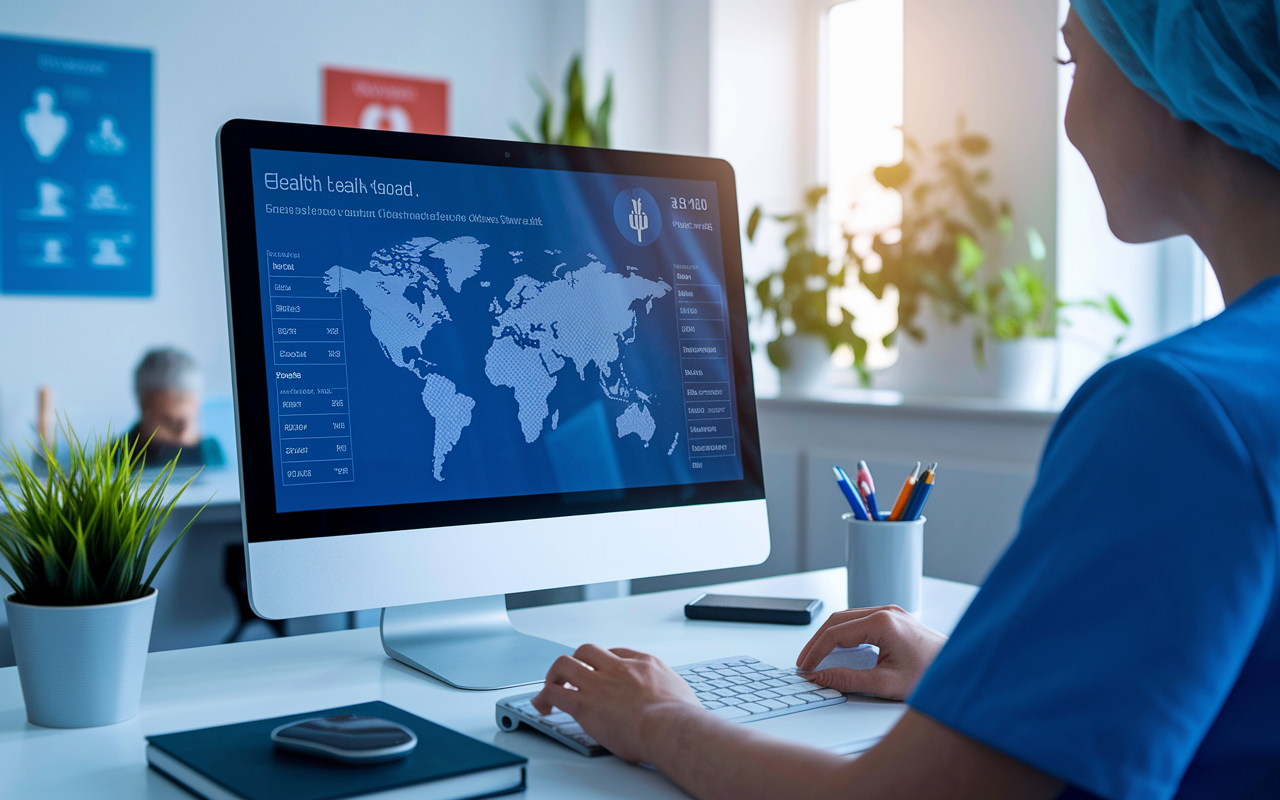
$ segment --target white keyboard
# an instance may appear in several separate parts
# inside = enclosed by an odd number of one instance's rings
[[[745,655],[677,667],[675,671],[690,684],[703,707],[722,718],[736,722],[749,722],[846,702],[846,696],[836,690],[824,688],[807,680],[795,668],[779,669]],[[504,731],[515,731],[522,723],[585,755],[594,756],[609,753],[584,731],[570,715],[557,709],[548,715],[541,715],[530,703],[536,692],[506,697],[496,703],[495,713],[497,724]]]

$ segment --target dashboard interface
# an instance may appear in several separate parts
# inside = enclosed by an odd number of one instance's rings
[[[577,492],[614,492],[630,489],[743,479],[716,183],[706,181],[257,149],[250,151],[277,513]]]

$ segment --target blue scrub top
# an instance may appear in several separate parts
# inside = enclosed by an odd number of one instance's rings
[[[1105,366],[1082,387],[1063,412],[1046,445],[1035,487],[1024,510],[1019,532],[908,703],[916,709],[955,730],[1070,784],[1064,797],[1091,793],[1107,798],[1243,798],[1280,796],[1280,541],[1276,523],[1280,498],[1280,278],[1270,278],[1200,326]]]

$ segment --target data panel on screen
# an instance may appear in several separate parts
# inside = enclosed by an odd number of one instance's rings
[[[702,181],[253,149],[251,156],[278,512],[580,492],[620,492],[630,488],[742,480],[716,184]]]

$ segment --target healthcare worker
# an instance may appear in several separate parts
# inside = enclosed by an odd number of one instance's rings
[[[1065,128],[1095,175],[1113,233],[1126,242],[1147,242],[1181,234],[1192,236],[1216,271],[1228,307],[1218,317],[1100,369],[1069,402],[1050,437],[1017,536],[948,640],[895,608],[847,610],[833,615],[800,654],[798,666],[811,669],[835,646],[879,645],[880,663],[871,671],[825,670],[814,680],[839,689],[907,700],[906,714],[881,742],[854,761],[774,739],[701,710],[687,684],[656,659],[634,651],[586,645],[555,663],[534,706],[566,710],[597,740],[624,759],[653,765],[697,798],[1246,798],[1280,796],[1280,563],[1280,140],[1280,3],[1276,0],[1076,0],[1063,31],[1076,68]]]

